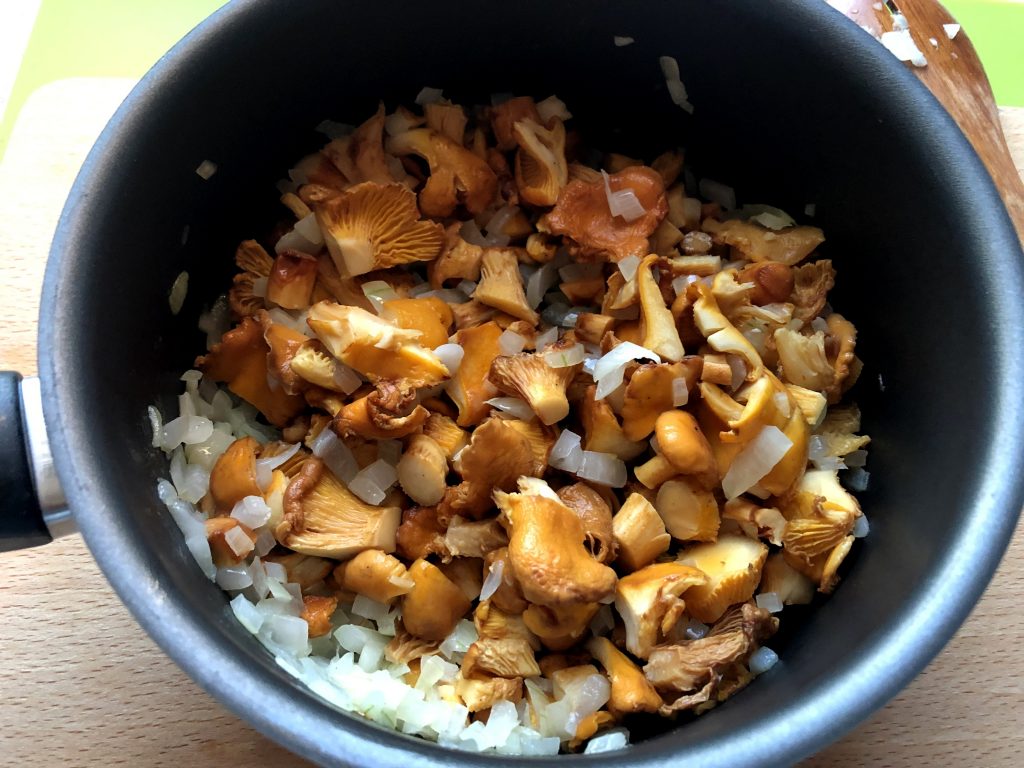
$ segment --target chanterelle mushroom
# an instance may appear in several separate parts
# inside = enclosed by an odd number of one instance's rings
[[[512,490],[521,476],[537,474],[538,467],[527,438],[501,419],[492,418],[473,431],[470,444],[459,455],[454,463],[454,468],[462,477],[462,482],[456,486],[449,487],[439,508],[440,519],[448,520],[455,515],[459,515],[476,518],[492,507],[491,494],[494,490]]]
[[[339,559],[346,559],[366,549],[378,549],[392,553],[395,549],[395,535],[400,521],[401,511],[399,507],[373,506],[365,503],[351,493],[317,458],[309,457],[289,484],[284,498],[284,518],[274,531],[275,538],[286,547],[300,553]]]
[[[532,120],[528,119],[514,123],[514,135],[519,147],[515,160],[515,179],[520,198],[525,202],[537,206],[554,206],[561,188],[568,182],[568,170],[565,154],[565,129],[561,120],[555,119],[551,128],[545,128]]]
[[[478,214],[485,210],[496,197],[498,186],[497,177],[485,161],[445,136],[428,128],[421,128],[406,131],[390,138],[387,144],[388,151],[400,156],[415,154],[427,161],[430,169],[430,176],[420,194],[420,206],[425,215],[438,217],[451,216],[460,202],[472,214]]]
[[[334,302],[322,301],[310,307],[308,323],[319,339],[335,357],[374,381],[394,381],[405,389],[436,385],[448,378],[448,371],[433,352],[415,343],[422,332],[401,328],[362,309],[338,305]]]
[[[569,412],[569,405],[565,390],[575,371],[573,367],[552,368],[539,354],[522,353],[512,356],[501,356],[493,359],[487,379],[501,391],[525,400],[545,425],[551,425],[565,418]]]
[[[383,145],[383,134],[386,117],[383,103],[381,103],[376,113],[348,136],[333,140],[322,151],[352,184],[367,182],[387,183],[397,181],[390,169]]]
[[[529,306],[523,289],[522,276],[518,268],[518,260],[513,250],[496,248],[486,248],[483,253],[481,265],[481,279],[473,295],[475,300],[534,325],[539,322],[539,315]]]
[[[302,189],[303,197],[311,204],[337,270],[343,276],[361,275],[376,269],[384,269],[416,261],[429,261],[439,254],[444,242],[444,230],[440,224],[420,219],[415,194],[402,184],[382,184],[367,182],[350,188],[340,193],[323,187],[307,186]]]
[[[608,705],[612,712],[618,714],[641,712],[656,712],[662,705],[662,700],[639,668],[609,640],[603,637],[595,637],[588,642],[587,649],[604,668],[611,685],[611,695]]]
[[[616,573],[594,559],[584,546],[585,532],[577,515],[565,505],[543,480],[523,477],[519,481],[520,493],[494,492],[494,499],[502,513],[502,519],[510,533],[509,561],[527,600],[540,605],[563,606],[575,603],[601,602],[612,595],[616,581]]]
[[[646,658],[662,636],[669,632],[681,616],[686,605],[680,597],[683,593],[707,583],[708,579],[699,569],[677,563],[660,563],[647,566],[620,579],[616,587],[615,607],[624,620],[626,632],[626,648],[637,657]]]
[[[425,408],[418,404],[415,391],[404,390],[392,382],[380,381],[373,392],[346,405],[334,418],[332,427],[340,436],[357,435],[364,438],[387,439],[406,437],[421,428],[430,414]]]
[[[695,587],[687,593],[687,611],[697,619],[706,623],[717,621],[729,606],[750,599],[760,580],[761,570],[768,553],[768,548],[762,543],[743,536],[723,535],[714,543],[696,545],[683,553],[678,562],[698,569],[708,577],[706,583]]]
[[[541,219],[540,230],[572,238],[580,255],[602,257],[614,261],[631,256],[645,256],[648,248],[648,239],[668,211],[662,179],[657,172],[643,166],[626,168],[608,177],[609,188],[614,192],[628,189],[633,191],[645,211],[641,216],[631,221],[612,215],[602,179],[591,181],[574,180],[569,182],[562,190],[553,209]]]
[[[771,261],[793,266],[809,256],[825,239],[822,230],[816,227],[804,226],[789,227],[780,231],[774,231],[760,225],[735,219],[722,222],[707,217],[703,223],[703,229],[712,235],[716,242],[722,243],[733,247],[745,258],[755,262]]]

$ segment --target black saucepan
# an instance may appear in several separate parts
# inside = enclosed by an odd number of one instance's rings
[[[389,106],[411,101],[423,85],[440,87],[461,104],[485,102],[494,91],[562,97],[594,144],[641,156],[684,144],[694,171],[734,185],[742,199],[799,211],[812,202],[840,277],[831,302],[856,321],[865,369],[856,392],[871,441],[871,487],[861,498],[873,528],[849,560],[839,590],[774,643],[783,661],[737,697],[706,716],[647,738],[624,753],[584,758],[592,764],[736,766],[790,763],[836,738],[897,692],[934,656],[971,609],[997,565],[1024,499],[1022,380],[1024,257],[999,197],[975,154],[937,102],[894,57],[821,0],[630,0],[518,0],[509,3],[306,0],[300,3],[255,0],[230,4],[194,31],[146,76],[105,129],[74,186],[53,242],[40,319],[41,390],[28,383],[23,425],[34,436],[31,464],[22,452],[16,376],[3,379],[4,527],[21,545],[49,539],[33,494],[32,474],[54,527],[65,525],[38,418],[39,402],[66,502],[105,574],[149,634],[201,685],[272,738],[322,765],[403,766],[496,764],[499,759],[453,753],[339,712],[300,687],[233,618],[221,591],[202,577],[154,492],[155,477],[167,474],[163,455],[151,448],[146,405],[173,403],[179,376],[203,344],[196,317],[230,281],[234,246],[243,238],[262,235],[277,215],[274,182],[291,163],[322,140],[311,130],[324,118],[356,123],[383,99]],[[675,56],[696,111],[691,118],[671,102],[657,61],[661,55]],[[171,316],[167,289],[182,269],[192,276],[184,311]],[[208,182],[194,172],[204,159],[220,169]],[[635,37],[634,45],[615,47],[613,36]]]

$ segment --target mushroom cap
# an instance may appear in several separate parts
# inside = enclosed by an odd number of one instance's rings
[[[385,269],[416,261],[429,261],[439,254],[444,242],[444,230],[440,224],[420,219],[415,194],[402,184],[366,182],[340,192],[322,187],[303,187],[303,195],[311,204],[337,270],[341,276],[360,275],[378,269]]]

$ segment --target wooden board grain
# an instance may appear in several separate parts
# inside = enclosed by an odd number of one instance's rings
[[[113,594],[79,537],[73,537],[36,550],[0,555],[0,765],[39,768],[63,765],[85,768],[116,766],[216,768],[236,764],[256,764],[266,768],[306,765],[302,761],[259,735],[204,693],[155,647]],[[806,763],[810,766],[909,768],[957,763],[995,768],[1020,765],[1019,735],[1024,725],[1024,614],[1017,611],[1024,582],[1024,529],[1018,529],[1008,554],[982,601],[945,651],[901,695],[854,732]],[[28,104],[0,173],[0,306],[5,307],[0,332],[0,367],[34,372],[38,297],[49,238],[66,194],[84,154],[128,85],[122,82],[81,83],[59,85]],[[1005,109],[1000,115],[1019,167],[1024,167],[1024,109]]]

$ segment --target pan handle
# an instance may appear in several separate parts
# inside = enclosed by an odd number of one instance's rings
[[[54,467],[43,420],[42,396],[38,377],[24,378],[15,372],[0,372],[0,552],[40,545],[76,530]]]

